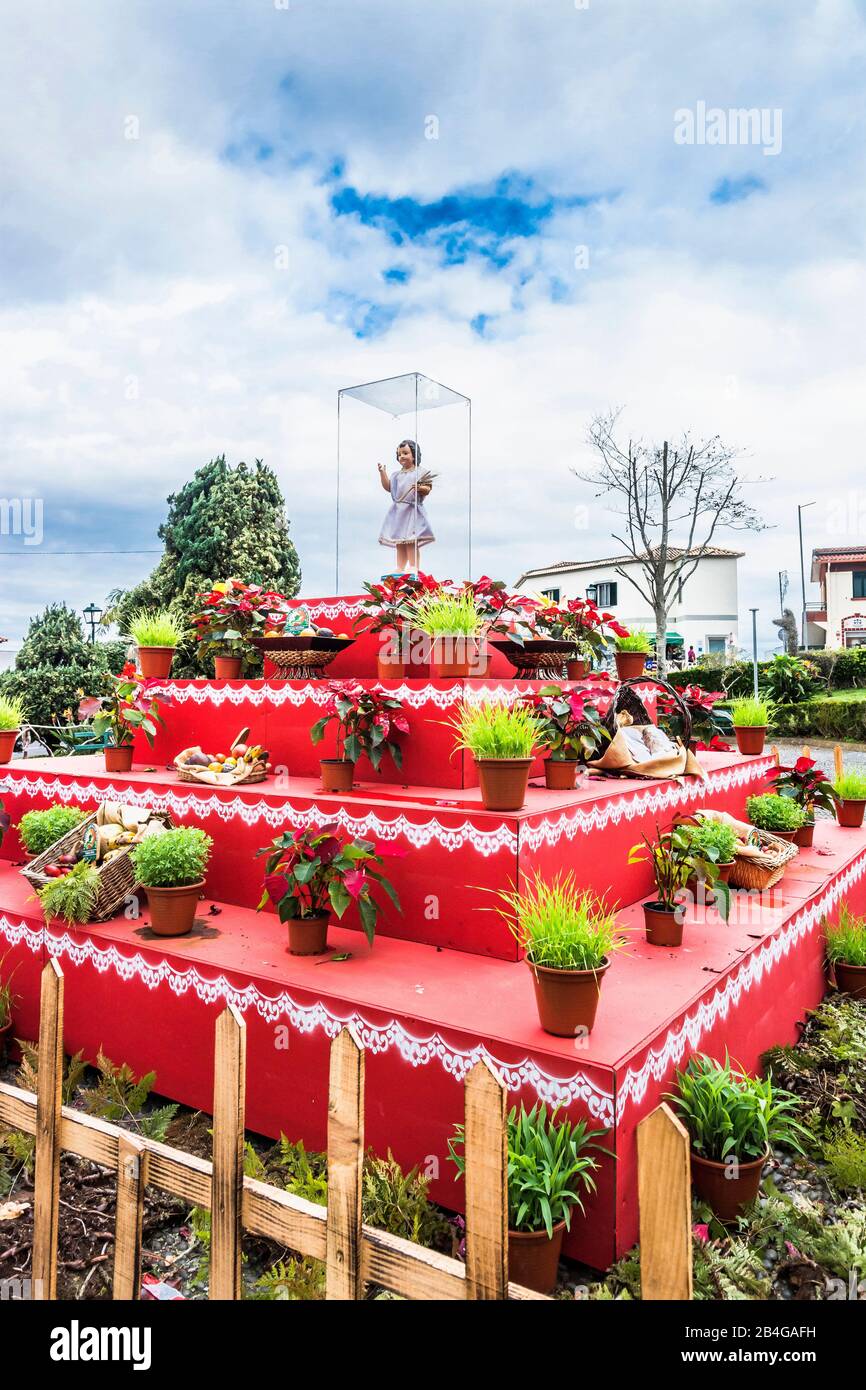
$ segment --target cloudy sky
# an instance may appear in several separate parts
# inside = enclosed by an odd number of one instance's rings
[[[610,553],[612,518],[569,471],[590,461],[585,435],[593,414],[616,405],[634,435],[717,434],[740,450],[752,500],[773,528],[742,545],[740,612],[759,604],[764,636],[778,607],[778,570],[787,568],[798,608],[797,502],[817,502],[804,514],[807,544],[852,542],[866,510],[863,454],[866,2],[854,0],[471,0],[78,0],[5,0],[0,19],[0,156],[3,293],[0,303],[2,498],[43,500],[44,540],[0,534],[0,631],[15,639],[44,602],[62,598],[80,608],[148,572],[167,495],[213,455],[265,460],[279,473],[309,594],[333,592],[337,390],[343,386],[418,370],[472,397],[474,567],[513,580],[524,566]],[[383,567],[375,536],[383,501],[374,473],[379,444],[347,418],[343,441],[344,539],[371,576]],[[456,411],[429,458],[450,498],[451,537],[465,536],[463,414]],[[710,142],[700,112],[755,107],[766,115],[751,141]],[[678,140],[683,111],[694,113],[694,142]],[[385,415],[377,424],[390,448],[395,427]]]

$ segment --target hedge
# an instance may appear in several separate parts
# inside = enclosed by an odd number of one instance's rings
[[[866,700],[849,700],[817,698],[801,704],[789,705],[776,705],[770,731],[770,736],[799,737],[811,736],[837,740],[866,741]]]
[[[753,670],[751,661],[739,661],[726,665],[717,664],[709,665],[699,664],[682,670],[670,671],[666,679],[678,688],[690,684],[710,691],[723,689],[731,696],[750,695],[753,687]],[[866,687],[866,646],[842,650],[823,650],[800,653],[818,668],[823,678],[828,681],[828,688],[834,690]],[[759,683],[770,661],[758,662]]]

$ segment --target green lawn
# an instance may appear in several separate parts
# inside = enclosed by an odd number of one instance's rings
[[[825,697],[832,700],[866,700],[866,688],[851,688],[847,689],[835,690],[828,692]]]

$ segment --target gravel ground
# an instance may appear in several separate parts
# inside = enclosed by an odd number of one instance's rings
[[[783,763],[792,763],[801,753],[804,745],[809,747],[811,754],[816,760],[820,769],[830,776],[834,776],[834,760],[833,753],[834,743],[830,741],[804,739],[799,742],[780,742],[770,739],[769,744],[778,747]],[[844,744],[844,761],[846,770],[855,770],[866,771],[866,746],[859,744]]]

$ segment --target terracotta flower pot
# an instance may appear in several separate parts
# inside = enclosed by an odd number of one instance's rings
[[[732,1171],[728,1165],[704,1158],[692,1151],[690,1155],[692,1185],[695,1192],[709,1204],[721,1222],[734,1222],[744,1206],[754,1203],[760,1190],[761,1179],[768,1153],[757,1159],[739,1163],[736,1177],[730,1175]]]
[[[680,914],[674,909],[667,909],[657,902],[645,902],[643,906],[645,921],[645,928],[647,943],[663,947],[678,947],[682,945],[683,921],[677,919]]]
[[[550,1294],[556,1285],[565,1225],[564,1221],[554,1225],[552,1239],[547,1236],[546,1230],[528,1232],[508,1230],[508,1276],[510,1281],[543,1294]]]
[[[734,730],[738,749],[742,755],[760,755],[764,749],[767,726],[735,726]]]
[[[866,999],[866,966],[853,965],[842,961],[837,961],[834,965],[834,971],[837,987],[842,992],[861,999]]]
[[[327,934],[331,916],[329,912],[323,912],[296,919],[288,919],[288,931],[289,953],[297,956],[320,955],[327,951]]]
[[[537,1008],[542,1029],[553,1036],[573,1037],[590,1032],[594,1024],[599,1001],[602,979],[611,964],[606,957],[597,970],[560,970],[536,965],[527,960],[534,984]]]
[[[618,651],[614,654],[618,677],[622,680],[639,678],[644,672],[647,656],[646,652]]]
[[[408,673],[408,663],[401,661],[394,661],[379,654],[377,658],[377,679],[382,680],[398,679],[405,678]]]
[[[524,805],[532,759],[476,759],[482,798],[485,809],[493,811],[517,811]]]
[[[546,785],[549,789],[564,790],[571,790],[575,788],[579,763],[574,759],[559,759],[547,758],[544,764]]]
[[[139,665],[142,676],[149,678],[165,678],[169,676],[175,648],[166,646],[138,647]]]
[[[735,860],[717,864],[719,882],[728,883]],[[686,886],[688,890],[697,901],[698,895],[698,878],[696,875],[689,878]],[[712,904],[715,900],[715,893],[707,881],[705,892],[705,900],[707,904]]]
[[[355,765],[352,761],[345,759],[322,759],[320,763],[323,790],[327,792],[349,791],[352,787],[355,769]]]
[[[839,826],[847,828],[860,828],[863,824],[866,807],[866,800],[840,799],[837,805],[837,818]]]
[[[0,731],[0,764],[8,763],[12,760],[15,743],[17,739],[19,731],[18,729]]]
[[[241,678],[242,659],[240,656],[218,655],[214,657],[215,669],[215,678],[228,680]]]
[[[790,843],[795,843],[799,830],[773,830],[771,833],[778,838],[786,841]]]
[[[567,675],[567,679],[576,681],[585,678],[588,673],[588,661],[584,658],[575,658],[566,662]]]
[[[482,673],[482,663],[478,639],[454,636],[437,638],[433,641],[430,653],[430,661],[431,675],[439,679],[462,678]]]
[[[811,847],[813,844],[815,824],[814,820],[808,820],[794,834],[794,842],[800,847]]]
[[[192,884],[167,887],[146,887],[151,917],[150,926],[155,934],[168,937],[180,936],[189,933],[192,929],[200,896],[204,887],[204,879]]]
[[[132,744],[126,744],[119,747],[111,746],[104,749],[105,768],[107,772],[129,772],[132,767],[134,749]]]

